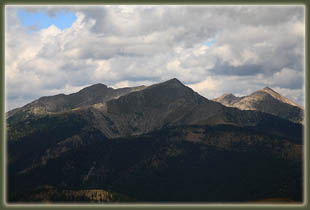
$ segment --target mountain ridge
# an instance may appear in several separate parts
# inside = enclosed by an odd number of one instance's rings
[[[81,190],[96,189],[122,196],[125,202],[127,198],[146,202],[155,201],[209,201],[232,202],[270,198],[274,196],[287,198],[297,201],[302,200],[301,181],[302,183],[301,169],[303,141],[302,136],[303,125],[274,115],[254,110],[241,110],[237,108],[225,106],[202,96],[176,79],[166,81],[146,87],[140,86],[136,88],[114,89],[98,84],[80,91],[67,110],[59,109],[65,104],[61,99],[58,103],[49,100],[63,98],[63,95],[57,95],[51,98],[41,99],[40,103],[44,105],[44,100],[48,100],[47,107],[57,111],[50,113],[34,113],[22,109],[7,118],[8,172],[8,197],[10,202],[39,201],[46,199],[55,202],[85,201],[85,194],[80,198],[73,196]],[[44,191],[44,196],[39,196],[39,190],[45,186],[51,186],[53,190]],[[240,179],[240,170],[244,174],[251,174]],[[96,194],[92,194],[90,199],[98,200]]]
[[[148,86],[140,85],[142,86],[119,88],[115,89],[104,84],[100,83],[95,84],[84,88],[75,93],[67,94],[62,93],[50,96],[43,96],[38,99],[31,102],[21,107],[11,110],[6,113],[6,119],[17,113],[18,111],[28,109],[29,112],[36,114],[52,113],[70,110],[88,105],[103,104],[109,100],[116,99],[124,95],[128,94],[132,92],[139,91],[147,88],[151,88],[159,86],[171,86],[188,87],[186,86],[176,78],[171,79],[160,83],[158,83]],[[217,102],[218,102],[226,106],[238,108],[242,110],[252,110],[265,111],[254,108],[249,105],[244,105],[244,102],[241,100],[246,100],[249,96],[261,93],[265,93],[271,96],[275,99],[279,101],[299,108],[303,110],[303,107],[288,99],[275,91],[269,87],[265,87],[258,90],[249,95],[240,97],[235,96],[231,93],[225,93],[219,97],[211,100]],[[83,99],[83,95],[88,94],[93,92],[101,92],[103,93],[98,95],[94,94],[93,98],[100,98],[100,100],[87,99]],[[54,105],[50,109],[48,106],[50,100],[59,100],[60,106]],[[78,103],[68,104],[67,100],[78,100]],[[239,104],[240,100],[243,105]],[[106,95],[105,98],[101,96]],[[206,97],[200,96],[204,98]]]
[[[254,112],[248,112],[236,110],[225,106],[220,103],[207,99],[183,84],[175,78],[164,82],[148,86],[149,87],[141,86],[130,88],[113,89],[101,84],[94,85],[83,89],[77,93],[84,92],[83,94],[90,91],[95,90],[95,94],[89,94],[91,99],[95,97],[95,100],[88,100],[86,104],[91,104],[78,107],[73,109],[69,109],[65,112],[55,112],[54,114],[66,115],[71,113],[84,118],[91,125],[103,132],[107,137],[112,138],[131,135],[137,135],[167,126],[187,124],[213,125],[220,124],[229,124],[239,126],[253,126],[258,125],[261,120],[268,118],[270,122],[275,118]],[[35,119],[50,113],[46,113],[35,112],[36,106],[32,111],[34,115],[27,110],[21,111],[7,118],[9,128],[13,128],[15,123],[26,121],[29,119]],[[279,117],[279,115],[272,113],[268,110],[259,109],[254,111],[261,111]],[[59,95],[48,97],[49,100],[59,96]],[[101,90],[110,90],[98,93],[98,88]],[[104,94],[103,98],[97,97]],[[31,106],[34,102],[25,106]],[[235,101],[237,97],[232,96]],[[274,124],[272,128],[277,129]],[[114,91],[121,91],[116,93]],[[286,109],[280,111],[286,111]],[[261,93],[261,91],[256,92]]]
[[[300,105],[295,103],[289,99],[283,96],[269,87],[268,86],[258,91],[264,91],[271,95],[275,98],[285,103],[289,104],[293,106],[300,107],[298,108],[305,109]]]
[[[120,88],[116,89],[108,87],[104,84],[99,83],[84,88],[77,92],[66,95],[67,94],[59,94],[51,96],[44,96],[27,104],[22,107],[11,110],[6,113],[6,117],[9,118],[13,115],[20,111],[26,111],[32,114],[44,114],[53,113],[71,110],[75,108],[78,108],[83,106],[92,105],[100,103],[104,103],[109,100],[115,98],[122,96],[134,91],[138,91],[145,88],[147,86],[141,86]]]
[[[268,87],[264,88],[256,91],[248,95],[240,97],[237,97],[231,94],[225,94],[217,98],[213,99],[213,100],[222,104],[228,107],[233,107],[237,108],[241,110],[255,110],[271,114],[299,123],[303,121],[304,108],[290,100]]]

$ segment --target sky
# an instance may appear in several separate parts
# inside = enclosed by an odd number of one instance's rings
[[[34,31],[42,30],[42,29],[50,27],[52,25],[54,25],[61,30],[63,30],[71,27],[73,22],[75,22],[77,18],[74,13],[74,12],[70,11],[66,11],[64,10],[56,12],[56,14],[52,16],[41,10],[42,11],[34,12],[28,12],[27,10],[23,9],[19,9],[17,12],[18,19],[20,20],[23,26],[28,27],[30,28],[29,32]]]
[[[176,78],[206,98],[212,99],[226,93],[232,93],[238,96],[246,95],[267,86],[303,106],[304,100],[304,63],[305,15],[304,6],[154,6],[150,5],[144,6],[125,5],[101,6],[5,6],[5,51],[6,111],[24,105],[40,97],[63,93],[70,94],[92,84],[102,83],[114,88],[152,84]]]

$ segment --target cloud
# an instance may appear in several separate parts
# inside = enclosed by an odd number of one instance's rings
[[[283,88],[292,89],[302,89],[304,84],[303,83],[304,78],[303,77],[303,72],[299,72],[293,69],[288,68],[284,68],[280,71],[275,73],[269,80],[269,81],[271,85]]]
[[[218,93],[217,92],[218,87],[222,85],[222,82],[219,80],[214,79],[215,78],[208,77],[203,81],[188,86],[197,92],[202,94],[206,96],[210,99],[211,99],[217,96]]]
[[[45,95],[74,92],[80,88],[99,82],[114,87],[120,87],[156,83],[176,77],[206,97],[213,98],[225,92],[231,92],[238,95],[250,93],[265,86],[277,88],[289,97],[293,97],[293,92],[300,96],[295,99],[296,103],[303,103],[303,95],[304,47],[305,31],[304,8],[300,6],[143,6],[121,6],[114,5],[110,6],[6,6],[6,81],[7,103],[8,110],[16,107]],[[51,16],[55,16],[57,12],[66,10],[74,13],[77,18],[70,28],[62,30],[53,25],[47,28],[28,33],[28,28],[24,26],[18,18],[17,12],[20,8],[33,12],[44,12]],[[212,40],[212,44],[205,45]]]

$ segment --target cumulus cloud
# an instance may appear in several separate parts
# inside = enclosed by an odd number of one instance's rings
[[[116,88],[125,86],[146,85],[176,77],[184,83],[206,97],[213,98],[218,96],[225,92],[231,92],[237,95],[247,94],[265,86],[273,88],[298,103],[303,104],[304,47],[305,31],[304,7],[300,6],[143,6],[113,6],[46,6],[34,7],[8,6],[5,11],[6,19],[6,53],[5,62],[7,106],[7,110],[20,106],[44,95],[74,92],[83,87],[99,82]],[[17,11],[22,8],[30,12],[38,12],[43,11],[51,16],[56,15],[57,11],[66,10],[74,12],[77,18],[70,28],[62,30],[53,25],[45,29],[29,32],[29,28],[23,26],[17,15]]]

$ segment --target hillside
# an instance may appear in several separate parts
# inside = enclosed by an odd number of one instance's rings
[[[114,89],[108,88],[104,85],[95,85],[68,96],[61,96],[65,100],[58,100],[59,96],[44,97],[33,102],[8,114],[7,123],[9,195],[9,202],[32,202],[50,201],[54,202],[95,201],[86,190],[98,190],[118,195],[117,199],[108,199],[98,196],[99,202],[133,201],[170,202],[241,202],[279,198],[300,202],[302,199],[303,125],[268,113],[256,110],[241,110],[233,107],[229,107],[203,97],[176,79],[144,87]],[[44,112],[32,112],[39,102]],[[241,100],[231,95],[229,101]],[[42,189],[44,196],[38,196],[38,189]],[[260,94],[265,99],[264,93],[255,93],[257,99]],[[72,104],[64,109],[66,103]],[[48,190],[43,186],[49,186]]]
[[[254,110],[263,112],[271,114],[291,121],[299,123],[303,121],[303,117],[304,113],[303,108],[299,105],[290,100],[276,92],[269,87],[268,86],[249,95],[241,97],[237,97],[232,94],[225,94],[213,100],[220,103],[226,106],[230,107],[234,107],[243,110]]]

